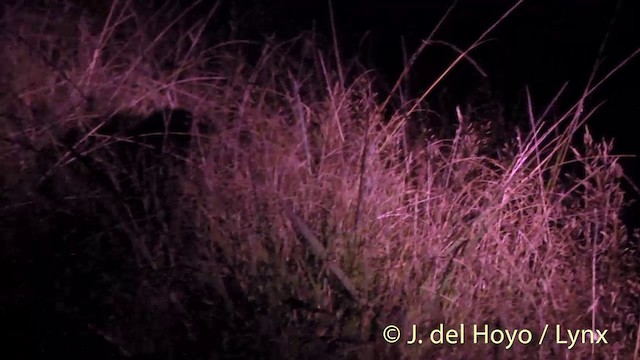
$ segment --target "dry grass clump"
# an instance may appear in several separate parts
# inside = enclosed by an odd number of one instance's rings
[[[423,98],[391,113],[374,87],[375,76],[356,63],[342,64],[305,35],[287,42],[247,43],[232,38],[218,44],[205,37],[205,26],[213,11],[194,23],[191,10],[150,12],[126,1],[114,1],[111,7],[88,15],[70,3],[48,2],[46,7],[16,5],[5,10],[2,26],[2,72],[0,166],[4,266],[8,276],[2,292],[2,310],[14,332],[13,344],[25,350],[93,357],[109,348],[123,357],[150,353],[157,358],[390,358],[557,358],[638,358],[640,291],[637,242],[619,218],[623,206],[622,171],[610,143],[594,141],[583,123],[592,114],[583,110],[584,98],[558,120],[531,116],[528,128],[513,132],[501,145],[496,139],[496,119],[458,112],[456,135],[446,138],[435,129],[423,128],[419,139],[406,131],[409,121],[421,123]],[[152,157],[136,133],[104,130],[116,120],[127,130],[143,122],[152,111],[165,108],[187,108],[193,115],[188,156],[170,153]],[[467,342],[458,345],[406,344],[412,323],[427,331],[440,325],[454,328],[467,324]],[[498,345],[472,344],[471,329],[474,324],[507,330],[528,329],[533,336],[532,344]],[[607,344],[567,346],[553,340],[556,323],[566,329],[607,329]],[[385,344],[381,333],[388,324],[396,324],[405,334],[397,344]],[[551,327],[540,347],[536,344],[547,324]]]

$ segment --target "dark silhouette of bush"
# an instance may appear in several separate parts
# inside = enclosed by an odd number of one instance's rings
[[[47,356],[63,354],[73,357],[66,344],[82,340],[85,344],[72,347],[77,353],[96,354],[96,349],[112,347],[111,353],[118,353],[118,348],[91,329],[92,324],[105,325],[107,314],[117,313],[117,308],[135,296],[141,282],[150,281],[148,263],[135,257],[140,235],[157,239],[165,235],[164,246],[170,246],[172,227],[180,227],[172,219],[178,212],[179,191],[177,181],[182,175],[190,145],[192,117],[189,111],[168,109],[155,112],[146,117],[118,114],[109,118],[93,134],[79,127],[71,129],[51,148],[38,152],[39,169],[31,169],[36,175],[36,191],[11,195],[16,198],[31,199],[33,205],[3,216],[1,229],[15,229],[6,239],[11,242],[12,256],[4,261],[3,274],[8,274],[2,293],[9,293],[5,326],[12,328],[15,339],[40,339],[41,343],[31,347],[35,354]],[[167,262],[159,265],[152,277],[159,274],[171,265]],[[103,358],[118,358],[111,354]],[[22,302],[10,304],[17,298]],[[169,315],[158,314],[158,318]]]

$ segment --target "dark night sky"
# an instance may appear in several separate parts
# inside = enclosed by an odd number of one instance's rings
[[[604,74],[640,46],[640,2],[633,0],[623,0],[614,23],[610,25],[618,4],[616,0],[527,0],[489,36],[490,40],[470,54],[488,74],[496,97],[507,105],[522,102],[524,85],[529,85],[539,113],[565,81],[569,82],[562,106],[572,104],[585,85],[597,56],[599,47],[609,28],[611,29],[600,74]],[[387,82],[393,82],[402,66],[400,36],[404,36],[409,52],[415,50],[421,39],[426,38],[451,4],[451,0],[418,1],[392,0],[334,0],[333,4],[342,51],[345,56],[358,54],[365,63],[376,66],[386,78]],[[603,100],[607,101],[589,124],[596,136],[616,137],[617,153],[629,153],[640,155],[640,143],[632,130],[640,120],[640,78],[636,74],[640,69],[640,57],[632,61],[594,95],[592,105]],[[264,1],[249,0],[247,18],[260,19],[256,24],[260,32],[275,33],[282,38],[288,38],[310,29],[313,22],[320,33],[329,34],[328,0],[291,1],[283,0]],[[517,0],[460,0],[434,39],[448,41],[461,49],[470,44]],[[423,89],[442,71],[455,56],[451,50],[443,46],[429,48],[417,63],[411,76],[416,90]],[[462,63],[445,85],[462,93],[472,91],[478,86],[479,74],[469,65]],[[640,160],[624,162],[640,177]],[[360,49],[359,44],[368,31],[367,37]]]

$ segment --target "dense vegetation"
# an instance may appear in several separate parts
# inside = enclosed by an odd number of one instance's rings
[[[623,174],[609,143],[594,140],[583,125],[595,109],[582,108],[584,98],[554,119],[544,114],[544,109],[531,109],[524,124],[510,122],[489,99],[482,107],[460,105],[454,118],[441,118],[429,107],[429,97],[399,101],[396,92],[381,93],[375,74],[354,61],[342,61],[329,41],[313,33],[285,41],[244,41],[231,25],[221,24],[218,33],[210,29],[217,10],[164,7],[151,11],[129,1],[113,1],[110,8],[82,7],[80,2],[46,1],[44,5],[7,5],[1,22],[0,163],[0,318],[9,352],[19,351],[27,357],[121,358],[144,356],[160,359],[278,358],[527,358],[631,358],[639,356],[640,292],[638,234],[619,220],[624,207]],[[503,329],[529,329],[534,337],[531,345],[498,346],[464,343],[447,346],[405,344],[413,323],[427,329],[478,324]],[[577,345],[570,350],[550,338],[537,346],[545,324],[571,329],[607,329],[607,343]],[[381,333],[388,324],[398,325],[405,334],[398,344],[386,344]],[[454,132],[432,126],[446,122]]]

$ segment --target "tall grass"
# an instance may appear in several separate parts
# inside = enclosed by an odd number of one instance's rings
[[[455,134],[448,137],[425,125],[430,87],[421,97],[390,110],[389,95],[376,92],[376,75],[355,61],[345,62],[312,33],[287,41],[243,41],[228,32],[224,41],[207,36],[216,7],[193,23],[193,10],[165,8],[153,13],[130,1],[114,1],[109,9],[83,11],[72,2],[45,1],[45,5],[6,5],[2,22],[0,154],[4,283],[2,291],[2,314],[12,319],[14,345],[25,351],[55,351],[56,343],[70,343],[61,353],[78,351],[74,336],[85,336],[123,356],[152,354],[157,358],[468,358],[640,358],[640,289],[637,236],[621,222],[623,172],[609,142],[594,140],[584,123],[594,113],[584,105],[590,89],[560,118],[538,117],[530,106],[529,123],[499,138],[497,125],[510,121],[458,107]],[[110,153],[123,145],[116,135],[103,139],[99,129],[114,115],[135,123],[160,108],[183,108],[193,113],[192,145],[187,158],[166,154],[161,166],[174,180],[150,170],[134,177],[117,175],[124,165]],[[469,340],[458,345],[406,344],[413,323],[426,330],[463,324],[503,329],[529,329],[535,340],[514,346],[474,344]],[[550,336],[536,345],[547,324],[568,329],[605,329],[607,344],[580,344],[570,350]],[[397,344],[386,344],[381,331],[393,323],[405,334]],[[120,194],[118,189],[133,182],[142,192]],[[70,130],[82,135],[72,143],[64,142]],[[159,192],[164,185],[173,187],[169,194]],[[133,200],[143,210],[131,211]],[[88,170],[87,160],[100,165]]]

